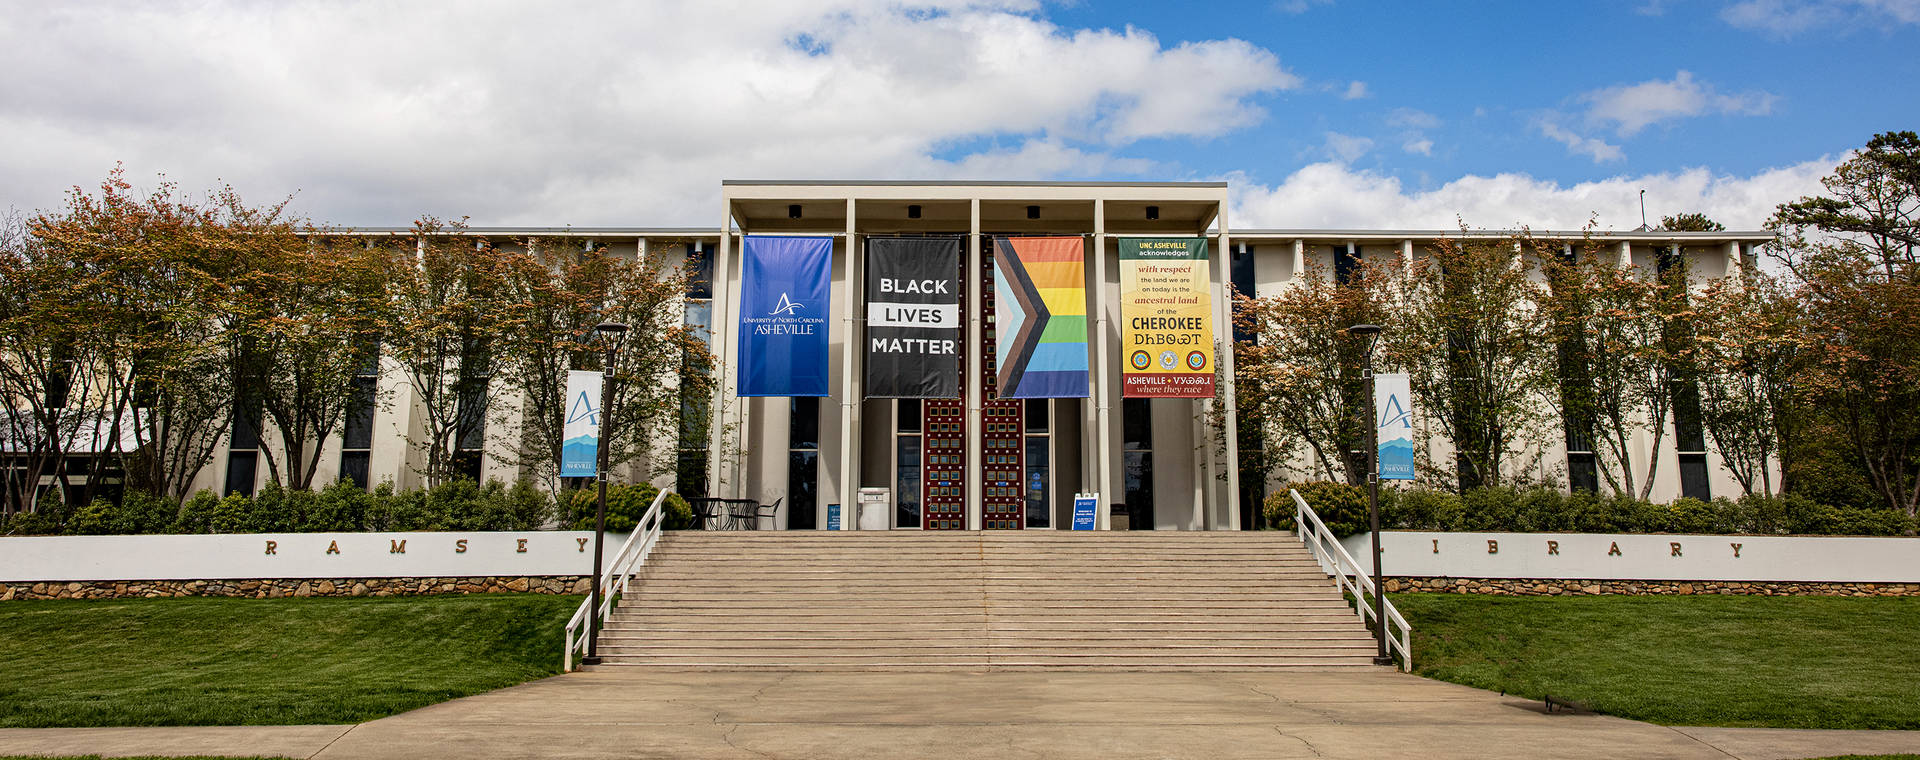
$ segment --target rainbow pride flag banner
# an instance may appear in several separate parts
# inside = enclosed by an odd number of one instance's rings
[[[997,398],[1084,398],[1089,396],[1088,332],[1084,267],[1085,241],[1080,237],[995,237],[994,244]]]

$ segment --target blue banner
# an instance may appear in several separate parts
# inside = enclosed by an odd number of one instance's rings
[[[600,424],[599,406],[602,393],[602,372],[569,370],[567,380],[560,477],[595,477],[597,473],[597,459]]]
[[[1409,377],[1403,373],[1375,375],[1375,401],[1378,449],[1377,456],[1379,478],[1386,480],[1415,480],[1415,452],[1411,422],[1412,412]]]
[[[748,236],[744,238],[739,333],[738,396],[822,397],[828,395],[828,338],[826,327],[830,304],[830,270],[833,239],[825,237]]]

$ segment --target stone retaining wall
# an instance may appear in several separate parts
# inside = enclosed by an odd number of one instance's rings
[[[286,597],[381,597],[413,595],[490,593],[587,594],[590,586],[587,576],[491,576],[469,577],[218,580],[78,581],[74,582],[22,582],[0,583],[0,601],[19,599],[82,599],[191,597],[277,598]]]
[[[1821,596],[1920,596],[1920,584],[1837,582],[1604,580],[1461,578],[1430,577],[1391,577],[1384,579],[1388,592],[1411,592],[1477,594],[1516,596],[1585,595],[1756,595],[1779,596],[1798,595]]]

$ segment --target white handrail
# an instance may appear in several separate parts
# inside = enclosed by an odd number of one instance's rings
[[[1295,489],[1288,489],[1296,507],[1296,532],[1323,567],[1330,567],[1342,591],[1353,593],[1357,615],[1364,624],[1372,623],[1375,613],[1368,597],[1376,595],[1373,580]],[[1389,600],[1382,597],[1383,606],[1391,627],[1386,627],[1387,650],[1391,656],[1397,649],[1401,670],[1410,672],[1412,655],[1409,625]],[[1398,639],[1393,635],[1397,627]]]
[[[628,589],[629,580],[642,565],[661,535],[663,528],[662,505],[670,492],[662,489],[637,522],[632,532],[611,561],[605,566],[603,575],[596,580],[602,592],[602,606],[595,612],[597,623],[593,628],[596,632],[600,630],[615,605],[615,589],[624,594]],[[567,623],[565,631],[565,649],[563,655],[563,672],[572,672],[575,652],[584,654],[588,647],[588,638],[579,634],[592,606],[591,592]]]

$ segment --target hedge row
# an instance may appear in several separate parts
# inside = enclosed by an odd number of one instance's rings
[[[1907,515],[1896,510],[1832,507],[1796,494],[1777,496],[1746,495],[1736,500],[1722,497],[1707,501],[1683,497],[1666,506],[1626,496],[1607,496],[1581,492],[1570,494],[1547,488],[1518,489],[1497,487],[1473,489],[1463,494],[1427,489],[1381,488],[1382,529],[1435,531],[1829,535],[1891,536],[1913,534],[1920,525]],[[1336,534],[1343,536],[1368,529],[1366,490],[1358,486],[1330,482],[1290,483]],[[1293,529],[1294,506],[1285,489],[1269,496],[1263,506],[1268,528]]]
[[[491,531],[592,528],[595,491],[568,491],[555,500],[525,479],[510,486],[494,480],[482,486],[469,480],[455,480],[430,489],[397,490],[388,482],[369,492],[346,480],[319,491],[290,490],[270,483],[252,497],[236,494],[222,497],[203,489],[180,505],[142,492],[129,492],[118,504],[101,497],[75,510],[54,499],[43,500],[38,511],[0,520],[0,535],[198,534],[394,531]],[[659,491],[650,484],[609,486],[608,530],[629,531]],[[672,494],[663,508],[669,529],[690,528],[694,520],[685,501]]]

